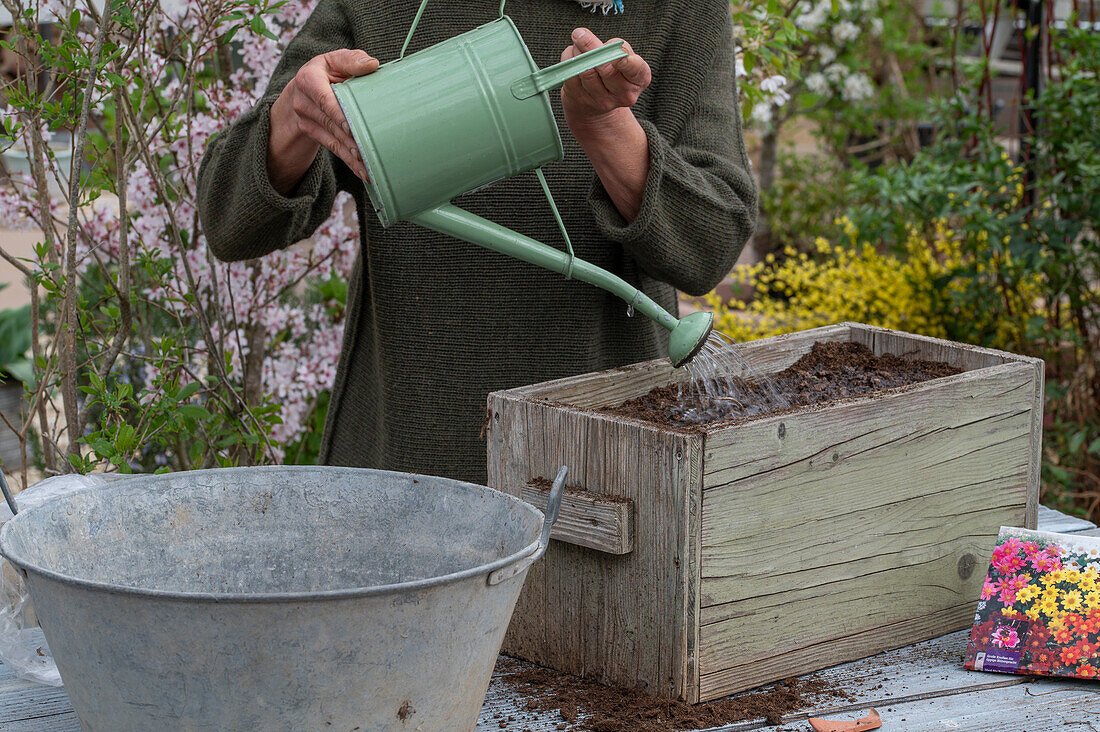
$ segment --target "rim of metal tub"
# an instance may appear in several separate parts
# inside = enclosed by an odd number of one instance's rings
[[[137,596],[156,599],[216,603],[269,603],[335,600],[413,592],[436,587],[483,575],[490,575],[497,570],[522,561],[543,549],[541,536],[524,548],[502,559],[445,575],[406,582],[373,586],[309,592],[236,593],[185,592],[139,588],[78,578],[41,567],[8,550],[6,539],[13,523],[46,506],[37,506],[20,513],[0,527],[0,553],[25,573],[30,571],[64,584],[114,594]],[[543,512],[516,497],[488,487],[448,478],[366,468],[341,468],[349,473],[385,474],[418,480],[442,480],[496,494],[537,513]],[[299,471],[304,472],[326,472],[338,466],[258,466],[185,471],[194,475],[243,471],[251,473]],[[65,497],[93,491],[119,488],[157,474],[144,474],[106,484],[80,489]],[[544,524],[549,518],[544,514]]]

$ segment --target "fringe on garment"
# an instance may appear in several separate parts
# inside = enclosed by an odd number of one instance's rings
[[[591,9],[592,12],[599,10],[605,15],[612,11],[617,14],[624,12],[624,4],[623,0],[578,0],[583,7]]]

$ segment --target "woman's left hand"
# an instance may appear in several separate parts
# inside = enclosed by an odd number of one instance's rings
[[[565,118],[570,130],[591,162],[606,191],[625,220],[631,223],[641,210],[650,164],[648,137],[631,109],[651,82],[652,76],[649,64],[624,43],[628,56],[586,72],[566,82],[561,91]],[[579,28],[572,32],[573,44],[563,51],[561,58],[566,60],[601,46],[603,42],[587,29]]]
[[[563,108],[566,120],[574,134],[591,126],[599,124],[618,110],[632,108],[640,95],[650,84],[652,79],[650,67],[644,59],[635,53],[629,44],[624,42],[624,49],[630,54],[626,57],[600,66],[566,82],[562,89]],[[586,28],[578,28],[572,32],[573,44],[564,50],[560,58],[564,61],[605,44]]]

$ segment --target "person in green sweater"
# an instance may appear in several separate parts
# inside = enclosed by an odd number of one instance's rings
[[[384,229],[371,209],[362,180],[367,174],[329,84],[376,71],[380,61],[396,58],[419,3],[408,0],[321,0],[282,58],[260,103],[210,142],[199,172],[199,205],[207,242],[217,257],[230,261],[255,258],[305,239],[328,217],[338,191],[350,191],[357,206],[361,248],[349,288],[345,336],[320,454],[325,464],[382,468],[485,482],[487,455],[480,435],[488,392],[663,357],[667,331],[644,317],[631,318],[624,303],[606,291],[404,222]],[[507,8],[540,68],[584,52],[614,38],[625,38],[631,55],[571,81],[551,100],[564,136],[565,160],[545,170],[578,257],[618,274],[675,314],[677,291],[705,294],[728,273],[755,225],[756,191],[742,139],[729,0],[630,0],[623,14],[594,14],[572,0],[509,0]],[[535,176],[524,174],[459,199],[462,207],[540,241],[556,243],[561,237]],[[428,5],[409,50],[410,54],[496,18],[497,0],[443,0]]]

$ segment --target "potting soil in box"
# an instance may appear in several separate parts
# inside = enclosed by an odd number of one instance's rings
[[[701,424],[759,416],[900,387],[959,373],[959,369],[942,362],[910,360],[890,354],[875,356],[866,345],[854,342],[815,342],[809,352],[785,370],[773,376],[763,376],[761,380],[731,379],[714,390],[719,395],[712,398],[685,388],[683,382],[656,388],[645,395],[605,409],[607,413],[671,426]],[[781,404],[774,404],[776,394],[783,400]]]
[[[916,366],[930,379],[895,388],[878,365],[853,374],[857,381],[883,379],[887,391],[866,394],[840,393],[831,401],[748,418],[724,415],[711,424],[659,424],[614,410],[686,377],[662,360],[495,393],[489,396],[488,467],[490,485],[538,503],[546,498],[538,480],[569,464],[571,488],[549,552],[529,576],[505,642],[506,652],[562,671],[695,703],[967,627],[999,526],[1034,526],[1036,517],[1043,372],[1040,360],[856,324],[844,324],[742,344],[739,349],[754,370],[778,379],[820,342],[853,354],[858,343],[874,355],[950,366]],[[791,372],[812,373],[819,351]]]

